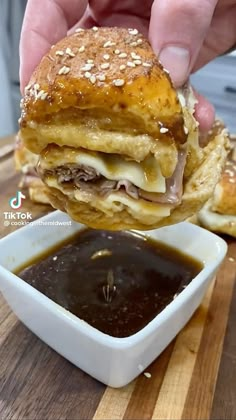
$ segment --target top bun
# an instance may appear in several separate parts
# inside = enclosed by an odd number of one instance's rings
[[[87,30],[80,29],[73,34],[63,39],[50,49],[37,68],[25,90],[21,123],[21,128],[34,128],[34,124],[49,124],[58,112],[63,111],[61,118],[74,120],[72,113],[68,116],[68,112],[75,108],[87,111],[92,108],[103,109],[105,114],[110,117],[100,121],[100,128],[107,128],[110,124],[113,129],[150,135],[154,137],[174,140],[179,143],[184,143],[186,139],[182,108],[176,91],[173,87],[170,77],[158,60],[149,43],[136,29],[112,28],[94,28]],[[36,153],[40,153],[43,145],[37,142],[28,142],[25,138],[27,147]],[[117,115],[120,110],[122,117],[119,121]],[[162,132],[163,126],[169,132]],[[75,148],[76,144],[66,144]],[[75,113],[74,118],[79,118]]]

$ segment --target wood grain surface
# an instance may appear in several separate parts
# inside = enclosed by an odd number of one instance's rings
[[[97,419],[117,420],[122,419],[136,420],[147,419],[177,419],[193,420],[219,419],[236,420],[236,242],[228,238],[228,254],[215,279],[212,283],[201,305],[187,325],[153,364],[147,370],[151,375],[150,379],[142,375],[123,389],[113,389],[105,386],[78,369],[51,349],[33,334],[17,319],[0,295],[0,419],[45,420],[68,419],[72,420]],[[19,174],[15,173],[12,154],[10,153],[5,157],[0,159],[0,238],[14,230],[13,226],[3,227],[3,211],[9,211],[8,201],[18,190]],[[28,198],[24,203],[23,211],[30,211],[35,219],[51,211],[50,207],[32,204]],[[0,139],[0,147],[6,144],[12,144],[13,139],[9,138],[4,141]]]

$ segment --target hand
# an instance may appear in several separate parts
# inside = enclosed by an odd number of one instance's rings
[[[20,57],[21,63],[20,72],[21,90],[26,85],[35,67],[52,45],[65,36],[75,26],[90,27],[94,25],[101,26],[124,26],[138,28],[144,35],[148,36],[153,48],[163,65],[168,70],[176,86],[181,86],[188,78],[190,74],[229,49],[236,43],[236,0],[147,0],[143,2],[136,0],[121,0],[117,2],[110,0],[90,0],[88,5],[87,0],[44,0],[44,2],[36,0],[28,0],[22,31],[20,46]],[[198,94],[198,104],[196,108],[196,116],[203,130],[208,130],[212,125],[214,118],[214,110],[211,104]]]

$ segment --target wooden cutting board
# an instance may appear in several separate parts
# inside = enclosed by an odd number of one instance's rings
[[[142,375],[123,389],[113,389],[106,387],[75,367],[56,353],[29,331],[16,317],[0,295],[0,419],[44,420],[71,419],[81,420],[90,419],[130,419],[134,420],[145,419],[195,419],[228,419],[236,420],[236,287],[235,283],[236,271],[236,241],[228,239],[228,254],[215,280],[209,289],[200,307],[187,325],[163,353],[147,370],[149,377]],[[3,211],[9,211],[9,198],[14,196],[18,188],[19,176],[15,172],[11,153],[7,158],[0,158],[0,238],[14,230],[13,226],[3,226]],[[21,211],[30,211],[35,218],[51,211],[50,207],[32,204],[29,200],[24,200],[24,207]],[[13,138],[0,141],[0,149],[2,144],[12,144]]]

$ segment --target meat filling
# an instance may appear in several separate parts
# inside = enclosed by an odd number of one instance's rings
[[[107,179],[93,168],[89,166],[73,164],[69,164],[66,166],[59,166],[51,170],[44,171],[44,177],[52,176],[57,178],[58,183],[63,186],[67,186],[74,185],[80,189],[89,193],[105,197],[110,194],[119,191],[125,191],[127,195],[134,199],[138,200],[140,198],[148,201],[162,204],[177,205],[181,199],[183,191],[183,176],[186,159],[186,152],[179,152],[179,157],[177,166],[172,176],[166,179],[166,193],[151,193],[138,188],[129,181],[124,179],[117,181]]]

